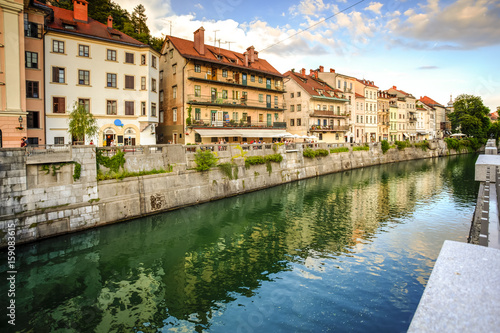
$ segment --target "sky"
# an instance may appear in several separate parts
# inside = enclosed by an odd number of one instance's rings
[[[223,48],[243,52],[252,44],[259,53],[259,57],[265,59],[282,73],[292,69],[318,69],[322,64],[327,72],[331,67],[339,73],[373,81],[382,91],[394,86],[417,97],[427,96],[445,105],[453,98],[464,93],[482,97],[484,104],[494,111],[500,106],[500,0],[384,0],[380,1],[360,0],[209,0],[143,0],[152,36],[168,35],[193,40],[193,32],[201,26],[205,27],[205,43],[214,45],[215,37]],[[114,0],[130,12],[142,0]]]

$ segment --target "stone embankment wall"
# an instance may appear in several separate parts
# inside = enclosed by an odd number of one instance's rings
[[[168,145],[141,147],[125,153],[127,171],[136,171],[156,169],[173,169],[170,173],[125,178],[121,180],[96,181],[96,148],[92,146],[67,147],[67,151],[51,152],[47,151],[40,154],[29,154],[22,148],[0,149],[0,247],[6,247],[8,231],[15,229],[17,243],[23,243],[60,234],[77,231],[226,197],[257,190],[301,179],[373,165],[457,154],[447,150],[444,141],[432,141],[426,152],[420,148],[392,149],[383,154],[379,144],[371,144],[369,151],[352,151],[354,145],[348,144],[349,152],[331,154],[325,157],[305,158],[302,151],[307,147],[328,149],[343,145],[334,144],[248,145],[241,146],[215,145],[204,147],[215,151],[221,162],[232,162],[237,165],[237,177],[230,178],[218,168],[203,172],[193,171],[195,146]],[[281,163],[271,162],[271,170],[264,165],[257,165],[245,168],[244,157],[256,155],[266,155],[279,153],[284,157]],[[73,178],[77,164],[81,165],[81,175],[78,179]]]

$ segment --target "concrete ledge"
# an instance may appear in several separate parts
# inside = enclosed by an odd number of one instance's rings
[[[495,178],[493,172],[496,166],[500,166],[500,155],[479,155],[475,165],[475,181],[486,181],[486,175],[488,167],[492,167],[490,172],[492,172],[490,181],[495,183]]]
[[[500,326],[500,250],[469,244],[450,241],[445,241],[435,265],[408,332],[497,332]]]

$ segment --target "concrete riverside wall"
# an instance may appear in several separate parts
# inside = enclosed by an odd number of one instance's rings
[[[219,158],[220,163],[233,161],[237,165],[238,177],[231,180],[217,167],[205,172],[193,171],[195,150],[200,146],[164,145],[139,147],[125,154],[127,171],[135,171],[157,169],[173,169],[170,173],[125,178],[121,180],[96,181],[96,148],[92,146],[69,146],[67,151],[52,155],[41,153],[27,155],[25,148],[0,149],[0,248],[6,246],[9,231],[15,230],[17,244],[24,243],[60,234],[81,230],[231,196],[293,181],[346,170],[380,164],[457,154],[455,151],[447,151],[444,141],[431,141],[431,149],[411,148],[400,150],[393,148],[383,154],[379,143],[371,144],[369,151],[353,151],[354,144],[345,144],[349,152],[333,153],[326,157],[308,158],[303,157],[303,151],[306,147],[330,149],[344,145],[334,144],[244,145],[240,146],[222,145],[208,145],[203,148],[213,150]],[[243,157],[280,153],[284,157],[281,163],[271,162],[272,171],[268,172],[266,165],[255,165],[246,170]],[[81,164],[81,177],[77,181],[73,179],[75,165],[73,161]],[[52,164],[60,167],[53,175]],[[45,164],[50,166],[50,173],[43,169]]]

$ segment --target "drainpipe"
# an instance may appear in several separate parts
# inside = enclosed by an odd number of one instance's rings
[[[187,65],[188,65],[190,60],[189,59],[185,59],[187,60],[184,66],[183,65],[182,76],[182,90],[183,88],[182,95],[182,128],[183,132],[182,132],[184,137],[184,141],[186,141],[186,134],[187,128],[185,128],[185,111],[184,113],[185,105],[185,84],[186,86],[185,79],[185,69]]]

